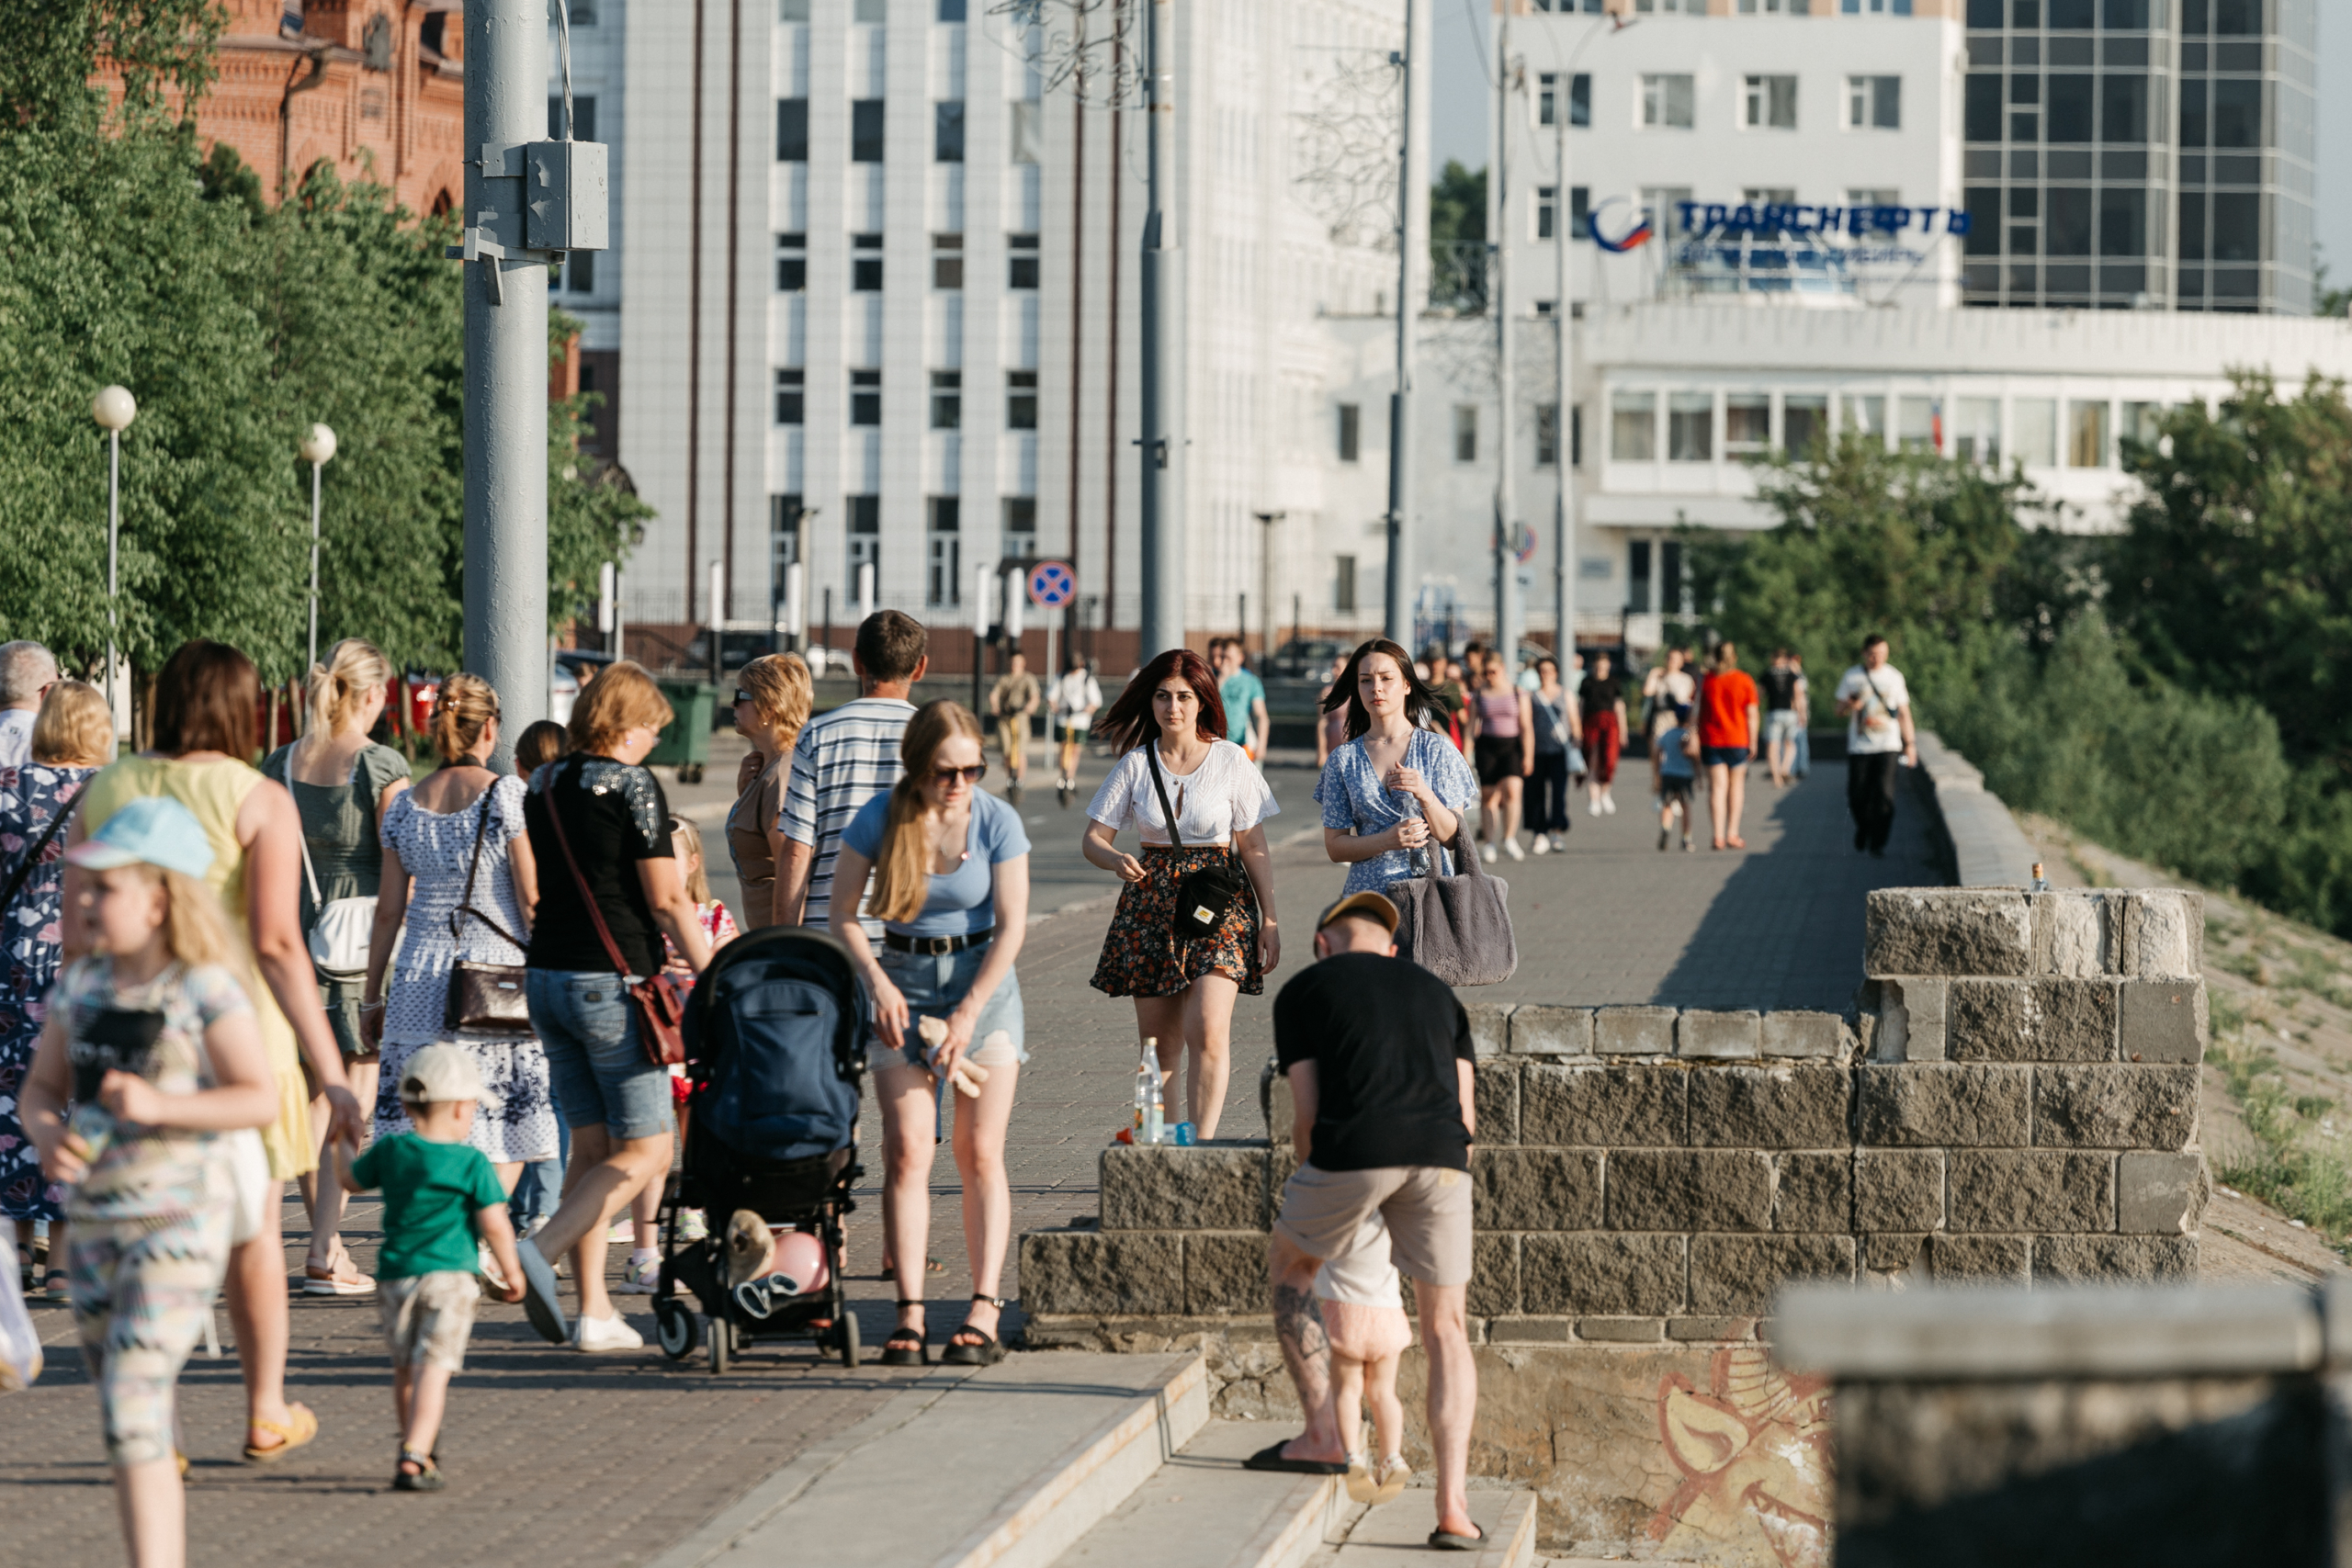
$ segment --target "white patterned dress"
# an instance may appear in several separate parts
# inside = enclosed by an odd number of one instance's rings
[[[525,952],[507,936],[527,938],[514,888],[508,845],[524,831],[524,780],[506,775],[462,810],[444,815],[419,807],[413,792],[402,792],[385,813],[380,838],[412,877],[405,929],[388,994],[374,1133],[378,1140],[412,1130],[397,1090],[406,1059],[426,1043],[453,1043],[475,1058],[485,1089],[468,1141],[495,1164],[554,1157],[559,1137],[545,1054],[535,1035],[451,1034],[443,1025],[450,976],[457,960],[521,965]],[[472,916],[459,917],[477,829],[489,813],[471,902],[508,934]]]

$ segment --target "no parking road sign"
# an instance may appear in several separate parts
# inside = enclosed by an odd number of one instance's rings
[[[1042,608],[1057,608],[1069,603],[1076,596],[1077,584],[1074,573],[1068,564],[1057,560],[1038,563],[1031,571],[1027,580],[1028,593],[1032,603]]]

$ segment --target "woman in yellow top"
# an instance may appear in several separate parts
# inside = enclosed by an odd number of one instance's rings
[[[309,1408],[285,1401],[284,1376],[290,1329],[279,1213],[283,1181],[314,1168],[316,1157],[304,1077],[306,1065],[333,1116],[329,1136],[355,1145],[363,1122],[328,1021],[300,925],[300,822],[291,796],[249,764],[258,737],[259,683],[254,664],[228,645],[194,639],[178,649],[158,676],[153,700],[154,750],[116,761],[92,779],[67,839],[78,844],[130,799],[164,795],[183,803],[203,826],[215,855],[207,880],[251,945],[253,965],[248,987],[275,1082],[279,1112],[257,1140],[267,1168],[241,1168],[226,1291],[249,1402],[245,1458],[257,1463],[274,1461],[315,1438],[318,1421]],[[87,941],[78,930],[68,935],[69,955]]]

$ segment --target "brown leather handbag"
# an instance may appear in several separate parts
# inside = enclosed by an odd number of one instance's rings
[[[581,897],[610,962],[619,975],[638,1023],[640,1043],[649,1064],[664,1067],[684,1063],[683,1023],[692,979],[661,973],[645,978],[632,975],[569,845],[550,783],[545,802],[551,827]]]
[[[513,1034],[531,1032],[526,988],[526,968],[522,965],[475,962],[458,958],[452,963],[443,1022],[447,1032]],[[461,948],[461,917],[471,915],[518,948],[527,945],[472,903],[494,784],[479,797],[481,812],[462,900],[450,916],[453,948]]]

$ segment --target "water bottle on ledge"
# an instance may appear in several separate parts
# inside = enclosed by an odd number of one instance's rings
[[[2044,874],[2044,864],[2041,862],[2032,863],[2030,891],[2038,893],[2050,891],[2050,886]]]
[[[1156,1137],[1148,1135],[1151,1114],[1160,1100],[1159,1075],[1155,1037],[1145,1039],[1136,1079],[1131,1141],[1138,1145],[1159,1141]]]
[[[1169,1141],[1165,1117],[1161,1075],[1156,1070],[1156,1054],[1153,1058],[1154,1068],[1149,1077],[1148,1103],[1142,1138],[1143,1143],[1156,1145]]]

